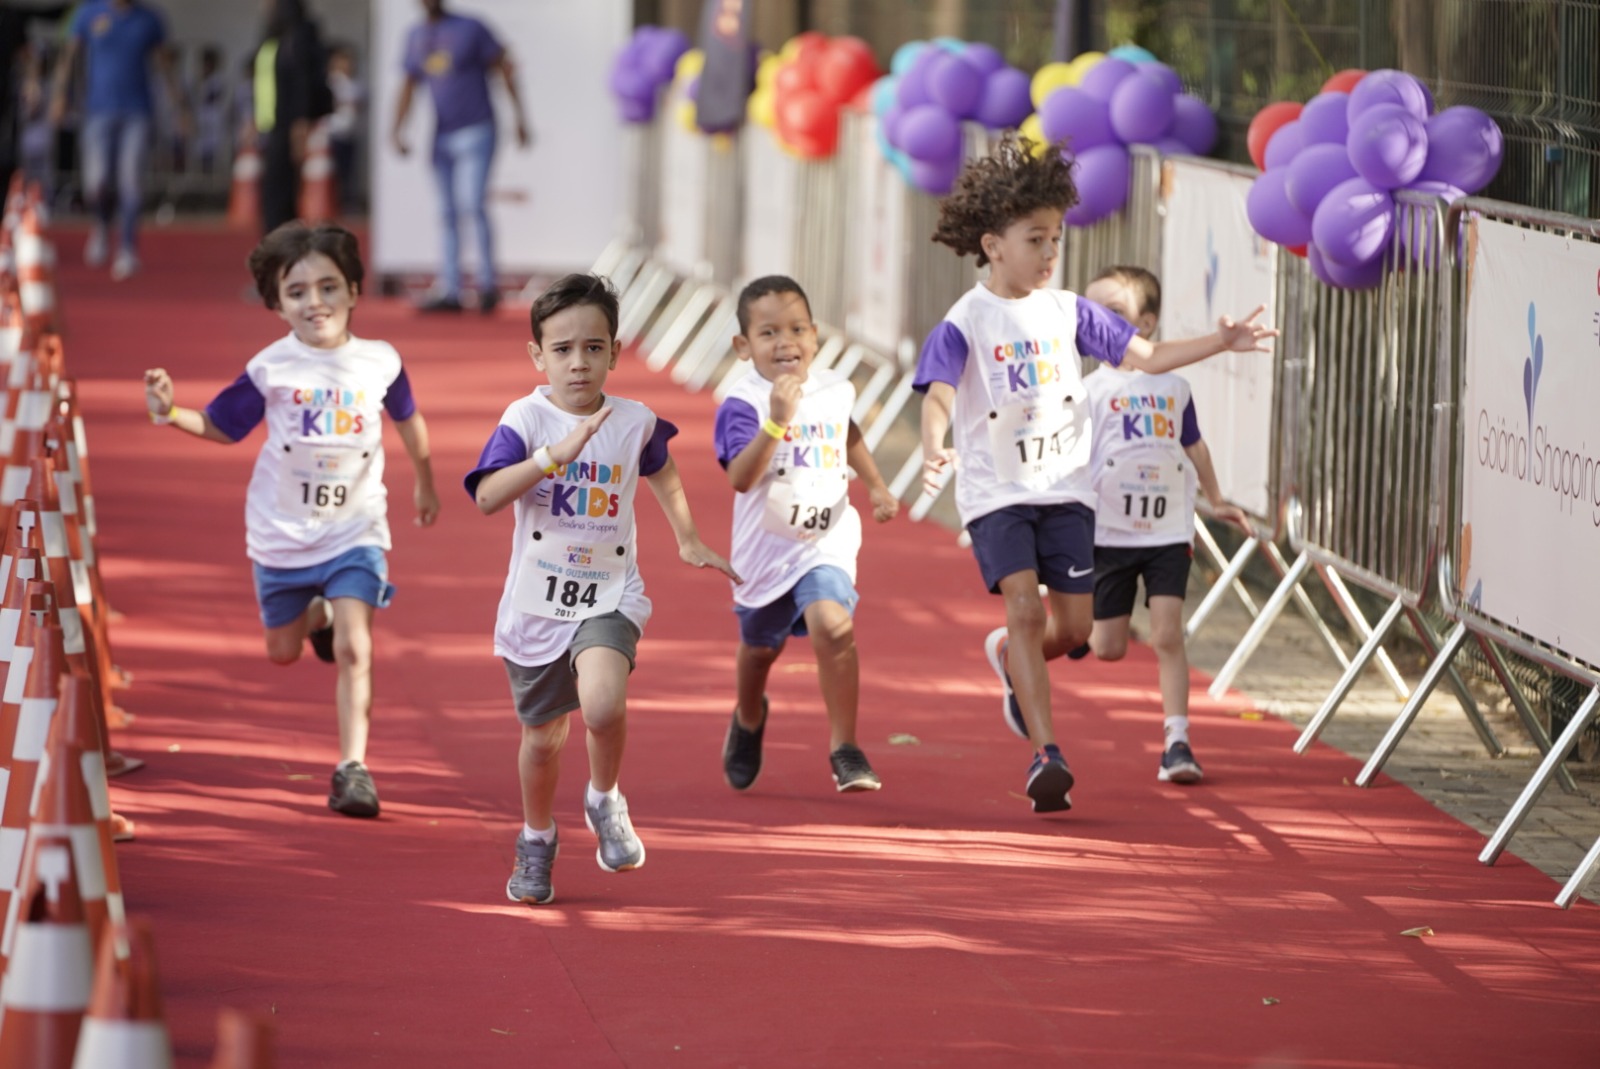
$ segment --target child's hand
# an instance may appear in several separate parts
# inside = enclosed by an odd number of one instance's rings
[[[1241,322],[1226,316],[1219,319],[1219,335],[1224,351],[1243,352],[1271,352],[1270,347],[1260,343],[1265,339],[1278,336],[1279,330],[1254,323],[1256,318],[1264,312],[1265,305],[1258,307]]]
[[[870,500],[873,507],[873,518],[880,523],[888,522],[896,516],[900,507],[900,502],[890,492],[886,486],[881,486],[870,491]]]
[[[957,468],[957,454],[953,448],[944,448],[926,457],[923,470],[924,488],[928,494],[937,495],[943,488]]]
[[[420,527],[428,527],[434,524],[440,511],[441,502],[433,485],[424,485],[419,483],[414,490],[414,504],[416,511],[415,524]]]
[[[803,381],[798,375],[786,374],[776,379],[772,389],[770,401],[770,416],[776,423],[787,426],[795,416],[803,391]]]
[[[556,464],[564,465],[572,462],[579,456],[588,442],[609,417],[612,411],[611,407],[603,407],[599,411],[583,420],[571,433],[549,448],[551,458]]]
[[[1213,506],[1212,515],[1215,520],[1232,525],[1242,530],[1245,534],[1253,536],[1254,532],[1248,517],[1244,511],[1235,505],[1227,504]]]
[[[158,368],[146,370],[144,374],[144,382],[146,393],[147,408],[151,415],[163,418],[169,415],[174,404],[174,387],[172,379],[166,370]]]
[[[736,584],[742,584],[743,580],[733,569],[729,562],[696,538],[680,545],[680,560],[697,568],[714,568],[727,576]]]

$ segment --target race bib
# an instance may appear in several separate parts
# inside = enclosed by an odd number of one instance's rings
[[[822,538],[842,520],[847,509],[848,475],[842,470],[804,474],[792,472],[786,477],[776,478],[769,486],[763,520],[765,530],[802,542],[813,542]]]
[[[513,605],[518,611],[543,618],[567,621],[581,620],[615,611],[620,603],[624,589],[628,559],[625,544],[588,542],[557,534],[536,531],[524,549],[517,583],[513,591]]]
[[[277,505],[280,512],[295,519],[322,522],[332,522],[354,513],[362,504],[365,494],[365,482],[371,466],[372,450],[295,442],[287,445],[278,484]]]
[[[1089,410],[1086,399],[1057,395],[1028,402],[1002,405],[989,412],[988,427],[991,453],[995,460],[996,474],[1001,482],[1018,483],[1036,491],[1048,488],[1088,463],[1090,440]]]
[[[1097,523],[1110,530],[1182,540],[1188,521],[1188,494],[1186,460],[1165,450],[1146,450],[1124,458],[1106,460],[1098,497]]]

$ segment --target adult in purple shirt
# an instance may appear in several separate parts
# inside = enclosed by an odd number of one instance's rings
[[[495,114],[490,96],[488,74],[499,72],[512,105],[519,146],[528,148],[531,138],[508,52],[483,22],[446,11],[444,0],[421,0],[427,18],[408,33],[403,60],[404,79],[398,94],[392,137],[396,152],[405,157],[410,149],[405,130],[416,85],[425,81],[431,91],[436,118],[432,157],[443,226],[442,270],[433,294],[420,308],[427,312],[458,312],[462,309],[459,219],[470,216],[477,234],[478,308],[489,315],[499,303],[492,234],[486,207],[488,179],[496,146]]]

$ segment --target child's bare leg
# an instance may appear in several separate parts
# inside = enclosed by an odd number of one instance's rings
[[[1125,657],[1130,637],[1130,616],[1124,616],[1094,621],[1089,644],[1096,658],[1103,661],[1117,661]]]
[[[1056,659],[1088,642],[1093,628],[1093,596],[1089,593],[1067,593],[1051,590],[1049,594],[1050,616],[1043,639],[1043,656],[1046,661]]]
[[[596,792],[605,793],[617,786],[626,738],[626,694],[630,665],[627,657],[619,651],[608,647],[595,646],[583,650],[576,656],[577,684],[582,714],[587,731],[587,746],[590,764],[590,783]]]
[[[569,716],[565,714],[537,727],[523,724],[518,755],[518,768],[525,824],[539,832],[553,825],[553,801],[559,777],[561,751],[567,739]]]
[[[1148,602],[1151,629],[1150,643],[1157,655],[1163,710],[1167,718],[1187,718],[1188,714],[1190,684],[1183,630],[1182,598],[1170,596],[1151,596]]]
[[[1000,580],[999,588],[1005,604],[1007,625],[1006,668],[1032,744],[1039,748],[1055,743],[1051,710],[1051,697],[1045,653],[1047,622],[1045,608],[1038,595],[1038,579],[1035,571],[1029,569],[1008,575]]]
[[[372,636],[373,606],[357,598],[341,597],[332,600],[334,629],[334,653],[337,670],[336,701],[341,761],[364,761],[368,741],[372,700]]]
[[[831,752],[846,744],[855,745],[859,692],[859,666],[851,615],[846,607],[834,601],[820,600],[808,605],[804,614],[806,626],[816,654],[820,688],[829,719]]]
[[[265,639],[269,660],[276,664],[285,665],[295,663],[301,655],[307,634],[311,631],[329,626],[333,621],[330,605],[326,599],[319,597],[312,600],[302,614],[290,623],[265,630]]]
[[[781,648],[751,646],[741,641],[736,652],[736,716],[741,727],[752,732],[762,727],[765,715],[763,700],[771,668],[781,654]]]

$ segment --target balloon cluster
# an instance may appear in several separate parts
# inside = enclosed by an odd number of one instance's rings
[[[1031,110],[1028,75],[1008,65],[1000,53],[989,45],[942,38],[932,42],[916,41],[900,46],[891,61],[891,73],[874,83],[869,97],[878,121],[880,149],[909,182],[924,192],[940,197],[951,192],[964,158],[962,122],[975,121],[991,129],[1013,128],[1023,121]]]
[[[636,29],[631,39],[615,57],[609,77],[609,85],[618,105],[621,118],[628,123],[648,123],[654,119],[661,90],[673,80],[680,57],[690,50],[690,42],[684,34],[675,29],[642,24]]]
[[[1417,78],[1399,70],[1351,71],[1337,73],[1308,104],[1277,102],[1261,110],[1250,125],[1247,140],[1250,156],[1264,172],[1253,184],[1247,202],[1248,217],[1259,235],[1308,257],[1313,274],[1328,285],[1350,289],[1371,288],[1381,281],[1385,258],[1397,233],[1405,247],[1411,244],[1410,226],[1397,225],[1396,190],[1413,190],[1454,200],[1482,189],[1495,177],[1503,157],[1503,134],[1491,118],[1473,107],[1451,107],[1435,113],[1433,96]],[[1430,256],[1427,249],[1406,248],[1413,258]]]
[[[777,55],[764,57],[757,70],[755,91],[750,98],[747,111],[752,122],[771,131],[783,147],[802,158],[817,159],[831,157],[838,148],[839,108],[855,99],[877,79],[880,72],[870,46],[859,38],[850,36],[831,38],[816,32],[805,32],[788,41]]]
[[[1030,89],[1037,112],[1024,123],[1020,132],[1042,146],[1063,141],[1075,161],[1079,202],[1065,217],[1069,225],[1090,226],[1122,208],[1128,196],[1131,172],[1130,145],[1147,144],[1168,155],[1206,155],[1215,145],[1218,129],[1216,116],[1203,100],[1184,92],[1178,74],[1140,46],[1125,45],[1106,53],[1084,52],[1069,62],[1050,63],[1034,74]]]

